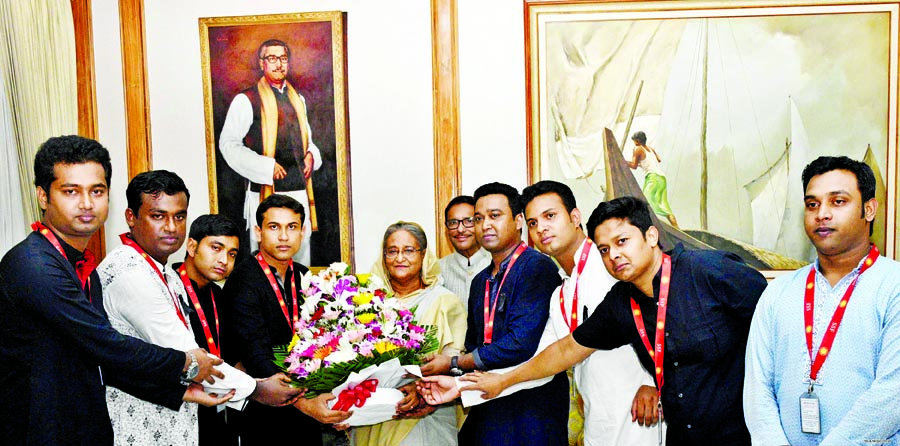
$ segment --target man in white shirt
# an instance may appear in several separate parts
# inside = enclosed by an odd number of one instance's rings
[[[581,216],[571,189],[564,184],[554,181],[541,181],[524,189],[522,195],[529,237],[539,251],[551,256],[559,266],[563,284],[555,291],[551,302],[548,326],[552,326],[553,341],[565,338],[587,318],[604,298],[615,281],[609,274],[595,245],[586,237],[581,224]],[[639,414],[632,408],[635,395],[641,386],[654,386],[653,378],[644,370],[631,346],[624,346],[608,351],[597,351],[575,366],[573,372],[575,387],[584,402],[584,444],[589,445],[648,445],[658,440],[658,431],[644,426],[643,414]]]
[[[197,348],[190,326],[185,288],[177,275],[166,263],[169,256],[180,248],[185,238],[189,193],[182,180],[174,173],[160,170],[139,174],[130,182],[126,194],[129,203],[124,216],[132,232],[120,235],[123,245],[110,252],[97,270],[103,284],[104,307],[114,328],[124,334],[163,346],[188,350]],[[185,404],[176,412],[136,398],[110,386],[107,390],[107,403],[117,444],[198,444],[197,409],[196,404]],[[272,405],[282,405],[294,402],[300,392],[288,386],[283,375],[258,381],[224,363],[216,367],[226,376],[210,385],[205,385],[207,391],[213,393],[235,392],[233,400],[227,403],[228,407],[243,408],[248,397]]]
[[[440,259],[441,273],[444,282],[444,286],[458,296],[467,308],[471,282],[475,275],[488,266],[492,262],[490,253],[483,249],[475,236],[474,207],[475,201],[473,197],[466,195],[461,195],[452,199],[445,208],[445,226],[447,230],[447,237],[454,248],[454,252]]]
[[[257,52],[259,68],[263,75],[257,82],[234,97],[228,109],[219,140],[219,148],[229,167],[249,181],[244,208],[244,215],[250,235],[250,251],[258,249],[258,240],[252,228],[256,209],[261,200],[274,193],[287,195],[297,200],[308,210],[304,224],[304,239],[294,260],[305,265],[310,265],[310,234],[315,226],[310,220],[315,214],[311,175],[322,166],[321,153],[313,141],[307,115],[305,99],[298,93],[287,79],[292,52],[285,42],[273,39],[262,43]]]

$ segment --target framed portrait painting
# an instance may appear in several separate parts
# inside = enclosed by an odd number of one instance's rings
[[[531,1],[526,2],[526,71],[528,90],[529,171],[531,181],[554,178],[571,186],[582,209],[592,209],[601,201],[625,195],[639,196],[650,204],[666,250],[678,243],[699,249],[712,248],[733,251],[771,277],[781,270],[793,270],[815,259],[815,251],[804,232],[803,168],[816,157],[845,155],[868,164],[875,171],[879,206],[872,239],[886,256],[897,257],[897,220],[898,2],[688,1],[627,2]]]
[[[305,215],[303,244],[294,259],[313,268],[327,266],[334,262],[353,263],[346,83],[346,47],[345,14],[341,12],[315,12],[271,15],[199,18],[206,125],[207,156],[211,210],[231,218],[242,227],[241,257],[246,258],[251,251],[257,249],[255,212],[260,202],[271,194],[282,194],[294,198],[303,205]]]

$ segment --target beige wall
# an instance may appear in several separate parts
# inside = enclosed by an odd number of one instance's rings
[[[348,96],[353,214],[357,266],[366,271],[377,256],[384,227],[399,219],[418,221],[432,238],[435,233],[434,210],[433,133],[430,12],[428,0],[284,1],[200,0],[192,1],[145,1],[145,24],[153,168],[173,170],[184,178],[193,196],[189,211],[192,217],[209,212],[203,99],[198,18],[205,17],[336,10],[347,11]],[[459,6],[460,111],[464,192],[470,193],[483,182],[499,180],[521,187],[525,185],[524,57],[522,3],[516,0],[488,2],[461,0]],[[93,0],[99,139],[112,151],[114,166],[112,204],[106,239],[110,250],[119,244],[117,234],[125,231],[124,217],[126,176],[125,123],[117,0]]]

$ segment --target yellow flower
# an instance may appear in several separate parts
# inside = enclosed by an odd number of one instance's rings
[[[372,274],[368,273],[360,273],[362,274],[357,274],[357,278],[360,286],[364,286],[368,285],[370,276]]]
[[[288,346],[288,352],[293,351],[294,348],[299,340],[299,336],[295,333],[292,338],[291,342]]]
[[[358,321],[363,324],[366,324],[372,321],[376,316],[377,315],[371,313],[367,313],[365,314],[361,314],[356,317],[357,321]]]
[[[376,343],[374,347],[376,351],[383,354],[383,353],[397,349],[399,347],[392,343],[387,341],[383,341]]]
[[[373,293],[364,292],[366,293],[361,293],[353,297],[352,299],[355,305],[364,305],[370,303],[374,297]]]

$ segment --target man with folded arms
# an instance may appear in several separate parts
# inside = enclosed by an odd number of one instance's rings
[[[875,195],[875,177],[870,166],[842,156],[817,158],[804,169],[802,176],[805,193],[805,230],[817,253],[815,263],[774,280],[762,297],[752,322],[748,345],[744,398],[746,420],[754,443],[769,445],[895,445],[900,443],[900,332],[900,263],[880,255],[870,239],[878,205]]]
[[[0,283],[6,296],[0,302],[0,434],[4,443],[22,445],[113,445],[113,432],[106,405],[104,384],[113,385],[160,405],[177,411],[183,400],[213,405],[226,401],[230,394],[217,398],[207,395],[197,383],[213,375],[222,376],[212,367],[221,362],[195,346],[187,352],[159,347],[119,333],[110,326],[103,309],[101,284],[93,265],[94,258],[86,248],[90,239],[102,226],[108,214],[111,167],[108,151],[96,141],[77,136],[62,136],[48,139],[39,149],[34,162],[36,192],[43,214],[33,233],[9,251],[0,262]]]

